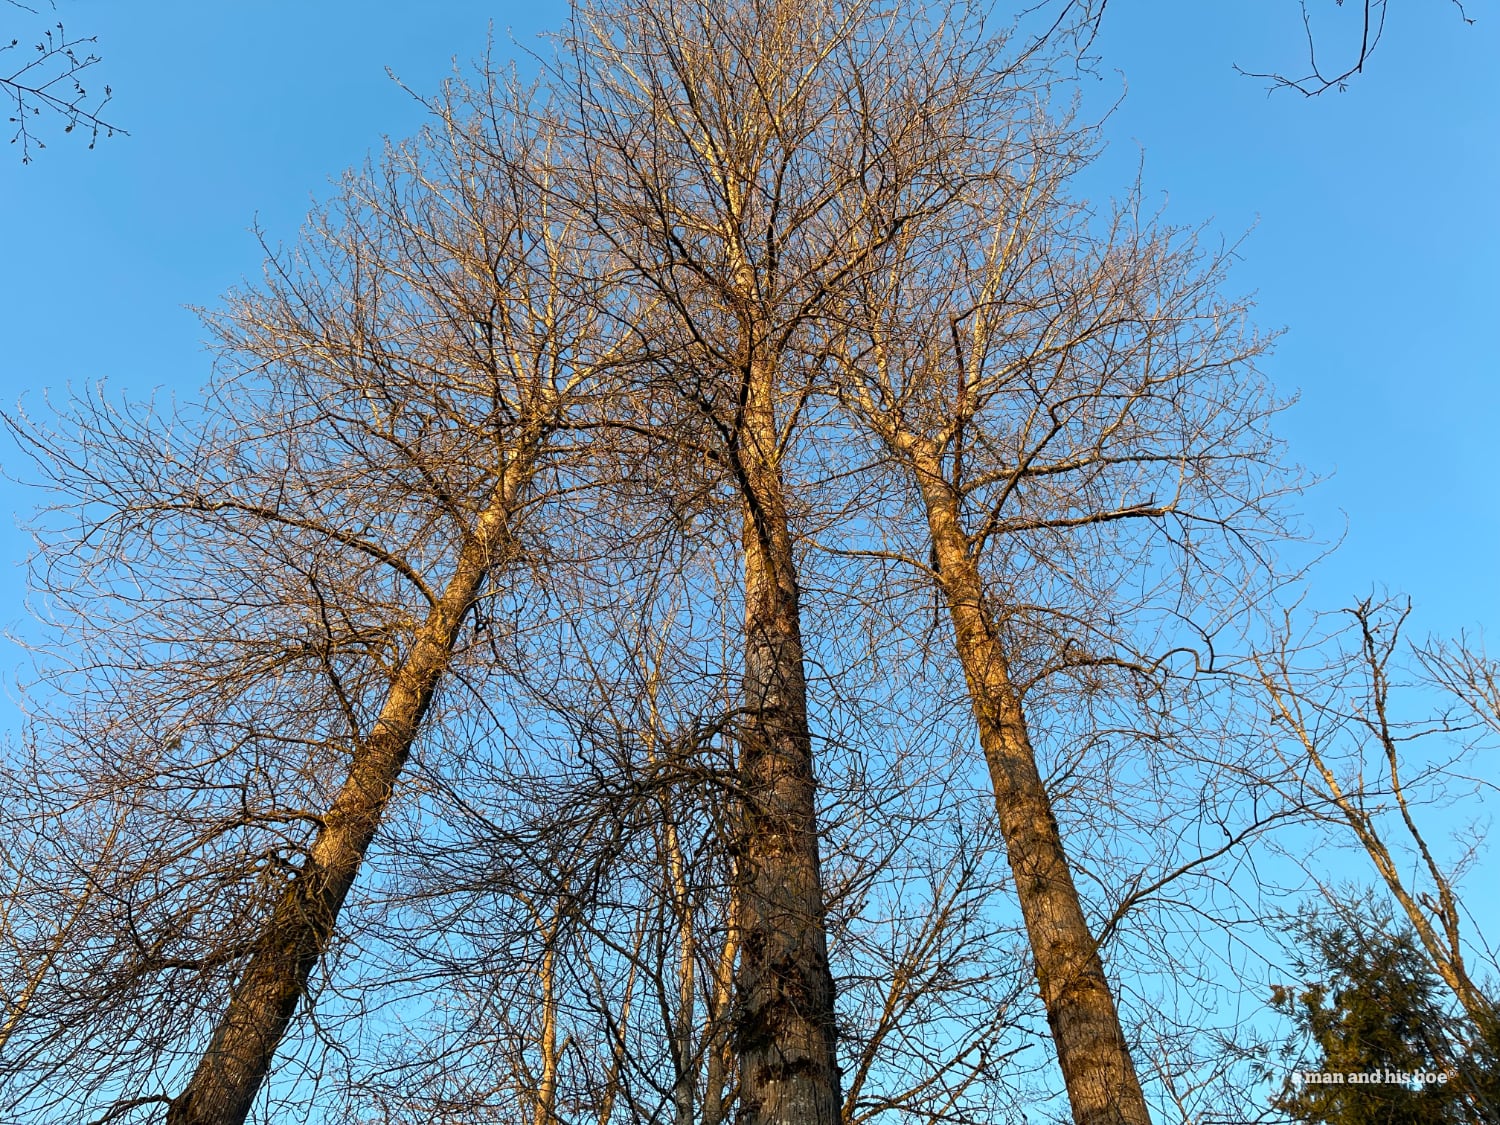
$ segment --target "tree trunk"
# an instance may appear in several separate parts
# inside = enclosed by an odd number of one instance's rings
[[[1045,786],[1040,777],[1018,693],[1010,680],[1008,663],[985,603],[980,572],[958,518],[958,502],[935,457],[918,456],[915,461],[938,569],[992,784],[1001,828],[1035,962],[1037,978],[1076,1125],[1149,1125],[1150,1118],[1093,936],[1088,927]]]
[[[454,574],[417,633],[413,647],[394,678],[370,735],[356,740],[349,772],[320,826],[306,864],[283,893],[253,947],[248,964],[231,991],[229,1002],[187,1087],[169,1106],[166,1125],[243,1125],[283,1035],[305,991],[312,968],[327,949],[341,905],[354,882],[438,684],[449,665],[462,624],[498,558],[509,549],[509,514],[526,471],[514,461],[460,552]]]
[[[705,1090],[701,1125],[723,1125],[734,1073],[734,1061],[729,1040],[727,1023],[732,1004],[738,943],[735,927],[739,913],[736,898],[729,906],[729,922],[718,960],[711,994],[707,995],[708,1007],[704,1036],[706,1059]]]
[[[558,1001],[556,991],[555,961],[556,957],[555,943],[561,920],[561,913],[555,915],[550,925],[544,932],[545,946],[539,971],[542,994],[542,1023],[539,1046],[542,1066],[536,1089],[533,1093],[535,1098],[533,1125],[552,1125],[556,1120],[555,1105],[561,1054],[558,1043],[557,1026]]]
[[[745,797],[739,855],[740,1012],[735,1036],[740,1070],[740,1121],[748,1125],[837,1125],[840,1104],[835,1056],[834,988],[828,961],[803,654],[799,617],[799,595],[780,475],[773,397],[774,362],[758,357],[751,360],[736,459],[742,488],[746,631],[745,702],[747,717],[741,736],[741,768]]]
[[[697,947],[691,896],[687,881],[687,869],[671,811],[665,810],[664,830],[672,898],[678,908],[678,1001],[675,1026],[672,1030],[674,1078],[673,1093],[674,1125],[693,1125],[694,1117],[697,1070],[693,1049],[694,1016],[696,995],[695,971]]]

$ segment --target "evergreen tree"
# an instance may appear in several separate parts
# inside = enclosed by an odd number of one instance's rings
[[[1443,1125],[1491,1121],[1494,1102],[1494,1049],[1483,1029],[1472,1029],[1444,1007],[1442,987],[1412,930],[1396,925],[1389,909],[1367,898],[1342,904],[1330,911],[1306,910],[1294,919],[1288,931],[1300,950],[1293,962],[1303,982],[1300,986],[1278,985],[1272,989],[1271,1006],[1291,1019],[1296,1030],[1286,1046],[1290,1057],[1302,1043],[1300,1071],[1288,1076],[1271,1105],[1296,1121],[1320,1125]]]

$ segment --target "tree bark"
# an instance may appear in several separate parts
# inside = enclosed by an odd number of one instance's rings
[[[744,688],[747,717],[741,736],[741,767],[745,796],[739,855],[740,1010],[735,1034],[740,1071],[739,1120],[747,1125],[836,1125],[840,1106],[835,1050],[834,987],[828,960],[803,651],[799,615],[799,594],[780,472],[773,398],[774,360],[758,357],[751,359],[736,458],[742,493],[746,658]]]
[[[449,666],[462,625],[489,574],[509,548],[509,516],[529,466],[512,462],[461,549],[454,573],[418,631],[411,650],[396,675],[368,737],[356,740],[348,775],[324,817],[306,863],[281,896],[254,945],[245,970],[232,989],[229,1002],[188,1085],[167,1110],[166,1125],[242,1125],[269,1070],[275,1052],[306,989],[311,970],[328,947],[338,913],[356,877],[440,680]]]
[[[999,821],[1035,961],[1037,980],[1076,1125],[1150,1125],[1150,1117],[1095,941],[1087,923],[1045,786],[1040,777],[1021,702],[990,612],[986,607],[981,573],[959,519],[957,496],[942,474],[938,458],[919,454],[913,458],[929,525],[937,567],[994,792]]]

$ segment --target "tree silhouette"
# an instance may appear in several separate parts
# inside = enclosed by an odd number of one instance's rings
[[[83,75],[102,60],[94,49],[97,37],[72,35],[60,21],[53,26],[43,28],[37,36],[13,36],[7,44],[0,38],[0,94],[9,105],[10,144],[19,144],[22,164],[32,163],[35,151],[47,148],[37,129],[61,120],[64,134],[80,130],[90,136],[88,147],[93,148],[102,132],[106,137],[126,132],[101,116],[113,96],[110,85],[102,85],[102,96],[92,95],[83,82]],[[15,0],[5,0],[10,6],[35,15],[35,10]]]

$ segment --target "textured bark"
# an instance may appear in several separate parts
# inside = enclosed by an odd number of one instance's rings
[[[768,359],[751,361],[737,459],[742,488],[746,658],[744,688],[747,717],[742,733],[742,780],[746,793],[739,857],[740,1010],[735,1035],[740,1072],[739,1120],[747,1125],[834,1125],[839,1119],[838,1076],[835,1059],[834,988],[828,959],[819,862],[815,799],[797,582],[779,467],[772,400],[774,367]]]
[[[958,519],[958,499],[942,475],[936,458],[916,455],[914,462],[929,524],[935,558],[994,791],[997,813],[1035,961],[1037,978],[1076,1125],[1149,1125],[1150,1117],[1098,951],[1079,898],[1047,792],[1039,773],[1020,698],[1010,678],[1008,663],[985,600],[979,567]]]
[[[525,472],[514,463],[461,549],[453,575],[417,633],[412,649],[396,674],[370,733],[355,744],[348,775],[325,815],[304,868],[282,894],[258,938],[208,1046],[186,1088],[169,1106],[166,1125],[240,1125],[246,1118],[287,1027],[306,990],[311,970],[327,949],[340,908],[357,875],[434,694],[449,665],[462,625],[486,578],[509,549],[509,515]]]

